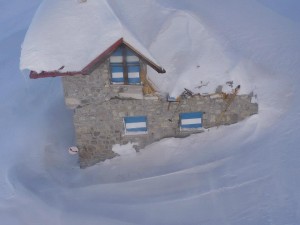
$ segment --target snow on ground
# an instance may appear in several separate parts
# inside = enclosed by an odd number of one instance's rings
[[[112,151],[121,156],[137,155],[136,154],[136,150],[134,148],[135,143],[129,143],[125,145],[120,145],[118,144],[113,146]]]
[[[64,108],[63,93],[59,78],[51,79],[29,80],[26,73],[22,74],[18,70],[20,47],[31,19],[40,1],[34,0],[25,3],[20,0],[0,2],[1,17],[0,24],[0,94],[0,138],[0,212],[1,224],[9,225],[56,224],[88,225],[99,224],[174,224],[283,225],[296,225],[300,223],[300,201],[299,182],[300,170],[299,135],[300,119],[299,94],[300,49],[299,16],[290,12],[298,5],[297,1],[288,0],[284,9],[281,1],[255,0],[248,1],[230,0],[223,2],[217,0],[185,1],[160,0],[146,1],[142,4],[137,0],[126,0],[136,4],[141,13],[145,13],[145,21],[153,21],[146,13],[148,9],[155,15],[158,6],[166,15],[154,18],[153,25],[163,23],[166,28],[171,27],[177,22],[185,28],[184,24],[188,21],[191,27],[203,26],[198,38],[207,38],[215,54],[225,53],[231,64],[230,74],[245,82],[250,82],[258,96],[259,114],[235,125],[211,129],[202,134],[194,135],[185,139],[166,139],[151,145],[135,155],[121,156],[84,170],[78,169],[76,156],[69,155],[67,149],[75,143],[72,122],[72,113]],[[128,10],[126,3],[111,0],[110,3],[120,17]],[[196,80],[180,76],[170,82],[174,85],[180,80],[188,85],[195,86]],[[148,36],[146,48],[157,48],[157,41]],[[161,37],[172,38],[172,34],[167,29],[159,31]],[[166,78],[161,78],[162,87],[168,87]],[[140,35],[147,35],[144,28]],[[190,17],[196,18],[192,23]],[[198,43],[191,39],[191,43]],[[219,65],[216,59],[215,66]]]

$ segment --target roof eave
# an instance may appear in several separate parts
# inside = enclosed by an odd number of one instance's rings
[[[81,70],[82,74],[86,75],[90,73],[95,67],[97,65],[103,62],[123,43],[123,38],[121,38],[118,40],[112,45],[97,57],[85,67]]]
[[[118,40],[112,45],[97,57],[85,67],[80,71],[68,72],[60,72],[59,70],[55,71],[43,71],[40,73],[33,71],[30,72],[30,78],[33,79],[52,77],[69,76],[80,75],[78,74],[86,75],[90,74],[91,71],[98,65],[106,60],[121,44],[123,44],[129,48],[132,51],[142,60],[156,71],[161,74],[166,73],[166,70],[162,67],[158,65],[154,62],[145,56],[140,52],[128,43],[121,38]]]
[[[123,44],[125,45],[132,51],[141,59],[147,63],[145,64],[147,64],[151,67],[156,71],[159,73],[166,73],[166,70],[162,67],[157,64],[148,58],[146,57],[140,52],[135,48],[127,42],[123,40]]]
[[[35,72],[37,71],[30,71],[30,76],[29,74],[30,79],[47,78],[51,77],[55,78],[53,77],[69,76],[73,76],[81,74],[81,72],[80,71],[72,72],[62,72],[64,73],[57,71],[51,71],[49,72],[43,71],[40,73]]]

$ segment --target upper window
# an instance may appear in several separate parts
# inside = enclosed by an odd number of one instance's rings
[[[140,72],[140,62],[138,57],[129,49],[123,45],[123,46],[119,47],[111,56],[110,58],[111,78],[111,82],[114,84],[139,84],[141,83]]]
[[[202,121],[203,113],[201,112],[190,112],[186,113],[182,113],[179,115],[180,123],[180,130],[185,131],[193,130],[197,130],[202,128]]]

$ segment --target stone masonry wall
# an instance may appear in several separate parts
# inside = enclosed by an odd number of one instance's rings
[[[153,142],[169,137],[184,137],[196,132],[183,132],[179,130],[179,113],[200,111],[204,112],[202,124],[204,128],[207,128],[224,124],[232,124],[242,120],[258,112],[258,105],[251,103],[251,96],[246,95],[236,96],[226,113],[220,116],[226,107],[227,101],[220,97],[215,98],[200,96],[199,95],[192,97],[183,99],[179,102],[168,103],[165,98],[127,99],[121,99],[118,94],[119,91],[124,89],[124,85],[109,85],[109,63],[105,62],[87,76],[64,77],[63,81],[65,93],[65,98],[67,106],[74,109],[74,123],[76,131],[77,145],[79,149],[80,166],[83,168],[116,156],[116,154],[111,150],[113,145],[118,144],[136,143],[136,151]],[[143,135],[129,136],[124,135],[124,129],[123,118],[126,116],[147,116],[148,134]]]

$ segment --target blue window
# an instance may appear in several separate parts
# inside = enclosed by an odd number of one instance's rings
[[[202,123],[203,113],[201,112],[190,112],[188,113],[182,113],[179,115],[180,121],[180,130],[184,130],[182,131],[188,130],[201,129],[202,127]]]
[[[145,116],[134,116],[132,117],[125,117],[124,120],[125,134],[130,135],[143,134],[147,134],[148,131],[147,126],[147,117]]]
[[[123,53],[125,46],[122,46],[115,50],[110,57],[111,77],[111,82],[114,84],[139,84],[141,83],[140,72],[140,63],[139,59],[134,53],[134,52],[127,48],[125,50],[126,55],[123,55]]]

